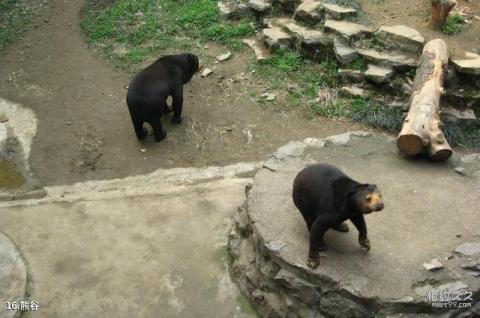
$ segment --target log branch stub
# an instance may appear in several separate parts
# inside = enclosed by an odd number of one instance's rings
[[[432,9],[431,24],[434,29],[439,30],[443,27],[447,19],[450,12],[458,3],[456,0],[432,0]]]

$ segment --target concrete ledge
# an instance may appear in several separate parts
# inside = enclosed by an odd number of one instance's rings
[[[229,250],[233,258],[232,272],[242,290],[250,299],[261,315],[267,317],[380,317],[404,315],[422,314],[426,317],[451,314],[465,317],[480,310],[480,278],[468,270],[480,264],[480,249],[475,242],[480,242],[478,210],[479,202],[473,191],[480,188],[480,160],[474,167],[469,165],[467,177],[455,173],[453,163],[439,164],[423,161],[409,161],[398,156],[393,138],[357,132],[333,136],[324,139],[308,138],[301,142],[292,142],[282,147],[265,163],[266,167],[256,173],[253,184],[248,190],[246,203],[239,209],[229,239]],[[308,247],[308,234],[304,221],[292,202],[291,193],[293,180],[300,169],[314,162],[324,162],[336,165],[353,178],[361,182],[377,183],[382,191],[386,205],[385,211],[366,217],[372,249],[366,254],[357,243],[357,232],[352,225],[349,233],[327,232],[326,239],[328,250],[323,256],[319,268],[312,270],[306,266]],[[463,309],[435,308],[427,297],[430,292],[439,293],[444,291],[472,293],[471,309],[460,313]],[[440,260],[443,268],[430,272],[422,265],[434,258]],[[452,195],[462,197],[462,200],[452,200]],[[459,254],[455,249],[465,251]]]

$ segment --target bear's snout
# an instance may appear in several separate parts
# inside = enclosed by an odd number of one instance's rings
[[[384,203],[381,202],[381,203],[376,204],[374,207],[374,211],[380,211],[384,209]]]

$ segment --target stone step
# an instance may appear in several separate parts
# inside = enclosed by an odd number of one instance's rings
[[[349,46],[345,41],[338,38],[334,38],[333,45],[334,53],[339,63],[346,65],[351,63],[356,60],[359,56],[358,52],[354,49]]]
[[[253,10],[257,12],[262,13],[266,12],[270,10],[272,6],[271,1],[267,0],[249,0],[248,2],[248,6]]]
[[[420,53],[422,51],[425,41],[424,37],[416,30],[410,27],[403,25],[397,25],[395,26],[382,26],[375,34],[377,41],[381,43],[386,48],[394,49],[416,53]]]
[[[343,83],[349,83],[354,82],[356,83],[363,82],[365,78],[365,76],[360,70],[346,69],[338,69],[338,76]]]
[[[466,59],[452,59],[451,61],[453,65],[458,72],[467,74],[476,75],[480,75],[480,55],[472,53],[466,53]]]
[[[272,50],[281,50],[281,51],[289,49],[292,45],[292,40],[290,35],[285,32],[279,27],[274,27],[270,28],[266,28],[262,30],[262,38],[265,44]]]
[[[368,49],[358,48],[357,52],[368,61],[378,65],[380,65],[402,69],[406,69],[416,67],[418,62],[417,58],[395,52],[382,52],[372,49]]]
[[[324,26],[324,31],[334,33],[339,35],[347,39],[358,37],[362,35],[372,34],[373,30],[366,26],[355,23],[343,21],[339,21],[330,19],[326,19]]]
[[[356,86],[342,86],[339,93],[343,96],[348,97],[356,97],[367,98],[368,96],[368,92],[364,89],[360,87]]]
[[[295,11],[294,17],[295,19],[309,23],[315,23],[322,19],[323,15],[322,14],[323,7],[321,1],[311,0],[305,0],[299,5]]]
[[[357,15],[357,10],[351,7],[347,6],[343,6],[335,4],[327,3],[322,3],[322,6],[326,16],[330,17],[334,19],[344,19],[353,17]]]
[[[272,24],[281,28],[294,37],[298,41],[308,46],[315,46],[319,45],[326,46],[331,44],[332,40],[329,36],[322,31],[316,29],[305,27],[301,25],[295,23],[292,19],[284,18],[280,18],[272,21]]]
[[[246,39],[242,40],[242,43],[246,44],[248,46],[254,51],[256,58],[257,61],[265,60],[271,58],[271,52],[259,41],[255,38],[249,38],[251,39]]]
[[[369,64],[367,69],[364,74],[367,80],[369,80],[377,84],[381,84],[386,82],[393,76],[394,72],[391,68],[379,66],[371,64]]]
[[[242,18],[248,16],[250,13],[250,8],[249,8],[246,0],[237,1],[235,0],[221,0],[223,1],[218,1],[217,5],[219,10],[220,16],[225,19]]]

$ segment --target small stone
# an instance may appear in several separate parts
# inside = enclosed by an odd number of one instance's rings
[[[303,153],[307,145],[301,142],[297,141],[292,141],[287,144],[279,148],[278,147],[277,153],[288,156],[297,157],[301,156]]]
[[[210,68],[205,68],[201,74],[201,77],[206,77],[213,73],[213,70],[209,69]]]
[[[272,93],[266,93],[259,95],[263,98],[265,98],[269,101],[271,101],[275,100],[276,96],[276,94]]]
[[[457,167],[453,170],[456,172],[461,175],[466,175],[466,172],[464,168],[462,167]]]
[[[66,24],[68,25],[66,26],[72,26],[72,23],[70,22]]]
[[[438,270],[443,268],[443,266],[437,259],[433,259],[429,262],[425,263],[423,263],[424,268],[429,271],[433,271]]]
[[[472,256],[480,253],[480,242],[467,242],[469,243],[464,243],[458,246],[455,250],[455,252],[466,256]]]
[[[143,154],[144,153],[147,151],[145,148],[141,148],[140,150]]]
[[[342,81],[347,83],[354,82],[359,83],[357,82],[362,82],[364,79],[364,75],[360,70],[342,69],[338,69],[338,75]]]
[[[49,20],[50,19],[46,18],[43,20],[45,23],[49,23]]]
[[[66,123],[67,126],[70,126],[71,124],[70,120],[69,122],[68,120]]]
[[[282,250],[288,245],[284,242],[279,240],[273,240],[266,244],[266,247],[271,250],[275,253],[278,254],[282,252]]]
[[[404,297],[397,299],[393,300],[393,302],[398,303],[410,303],[414,302],[414,298],[411,296],[404,296]]]
[[[458,238],[461,238],[462,236],[462,234],[456,234],[457,239]]]
[[[330,143],[334,145],[344,146],[348,144],[350,142],[351,134],[352,133],[343,133],[345,134],[341,134],[332,136],[326,138],[327,143]]]
[[[231,57],[232,53],[230,52],[226,52],[228,53],[222,54],[217,56],[216,59],[221,62],[227,60]]]

